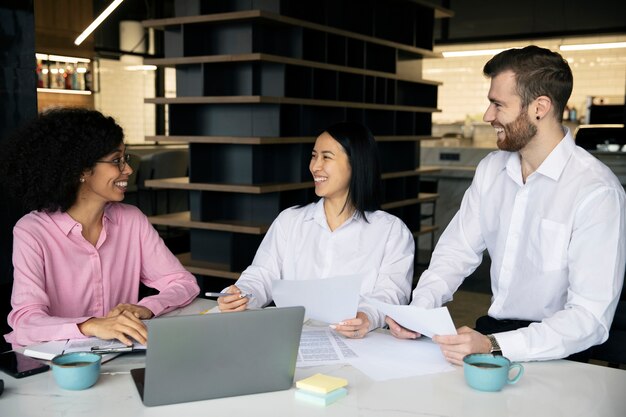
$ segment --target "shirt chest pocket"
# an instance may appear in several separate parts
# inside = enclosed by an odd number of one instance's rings
[[[566,225],[551,220],[538,218],[534,220],[529,233],[529,250],[528,255],[532,263],[541,270],[545,272],[565,269],[567,264],[567,250],[569,239],[568,229]]]

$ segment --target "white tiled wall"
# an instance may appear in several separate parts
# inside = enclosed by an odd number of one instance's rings
[[[125,142],[130,144],[145,143],[144,138],[155,134],[155,104],[144,104],[144,98],[155,97],[155,77],[154,72],[145,70],[135,71],[128,70],[129,63],[115,60],[100,59],[98,71],[99,81],[99,91],[94,96],[96,109],[107,115],[112,116],[125,131]]]
[[[482,75],[482,68],[491,56],[427,59],[423,62],[423,79],[439,81],[444,83],[439,88],[438,106],[443,112],[433,114],[433,123],[447,123],[462,122],[469,116],[476,121],[482,120],[482,116],[488,104],[486,96],[489,88],[489,80]],[[626,87],[626,49],[604,49],[606,50],[560,52],[569,61],[574,77],[574,86],[569,106],[576,108],[580,117],[584,115],[587,96],[600,96],[605,98],[605,102],[623,103]],[[504,49],[514,47],[521,47],[533,44],[559,52],[560,44],[622,42],[626,41],[626,35],[542,40],[535,40],[481,44],[455,45],[435,48],[436,52],[460,50]]]

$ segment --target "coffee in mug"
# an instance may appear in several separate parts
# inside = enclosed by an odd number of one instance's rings
[[[473,388],[482,391],[500,391],[505,385],[517,383],[523,374],[524,370],[523,366],[518,363],[511,363],[510,360],[503,356],[490,354],[470,354],[463,359],[464,365],[464,374],[467,384]],[[509,377],[510,371],[515,369],[518,371],[513,378]]]

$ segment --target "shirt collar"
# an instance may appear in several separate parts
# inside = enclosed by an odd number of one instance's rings
[[[557,181],[565,168],[565,166],[575,148],[575,142],[568,127],[563,127],[565,135],[562,139],[541,164],[535,172],[542,175]],[[520,157],[518,152],[511,152],[506,163],[506,170],[511,178],[521,185],[523,184],[521,173],[521,166]]]
[[[67,212],[56,211],[54,212],[49,212],[47,213],[50,218],[57,226],[66,236],[70,233],[72,229],[78,225],[79,223],[74,220]]]
[[[565,132],[565,136],[542,163],[536,171],[541,174],[558,182],[558,180],[565,168],[566,164],[574,150],[575,146],[575,142],[568,127],[564,127]]]
[[[49,212],[48,215],[52,220],[59,228],[65,235],[70,235],[69,234],[73,228],[80,224],[70,216],[67,212],[56,211],[54,212]],[[118,223],[117,215],[115,210],[113,210],[113,205],[109,203],[105,207],[103,217],[104,219],[103,224],[110,222],[114,224]]]
[[[322,227],[329,228],[325,213],[324,206],[324,198],[320,198],[314,205],[307,215],[305,220],[313,220]],[[340,226],[343,227],[350,222],[356,220],[358,217],[358,213],[356,210],[350,218]]]

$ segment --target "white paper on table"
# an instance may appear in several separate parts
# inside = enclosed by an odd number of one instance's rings
[[[78,339],[69,339],[63,353],[79,352],[86,351],[91,351],[92,348],[98,348],[104,350],[109,349],[122,348],[126,346],[126,345],[116,339],[106,340],[100,339],[96,337],[88,337],[90,338]],[[135,342],[133,345],[134,350],[145,350],[147,349],[146,345]]]
[[[360,289],[362,279],[360,275],[344,276],[313,280],[277,280],[272,282],[272,297],[277,307],[305,306],[305,316],[310,319],[321,321],[327,323],[336,323],[343,320],[352,318],[356,316],[358,306]]]
[[[408,305],[396,305],[384,303],[372,298],[366,297],[365,301],[386,315],[390,317],[400,325],[408,329],[419,333],[430,338],[434,335],[448,335],[457,334],[455,327],[447,307],[443,307],[431,309],[426,309]]]
[[[329,329],[328,327],[311,327],[305,326],[302,332],[296,365],[298,367],[319,366],[337,364],[346,364],[350,359],[354,359],[358,356],[345,344],[345,339]]]
[[[352,365],[372,379],[378,381],[416,376],[450,371],[455,370],[453,366],[447,362],[438,345],[426,338],[410,339],[398,339],[389,334],[376,331],[368,333],[363,339],[344,339],[347,346],[356,353],[357,358],[347,361]]]

